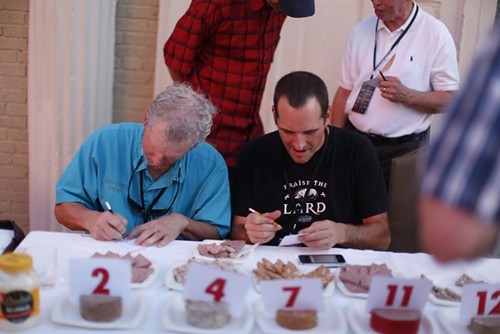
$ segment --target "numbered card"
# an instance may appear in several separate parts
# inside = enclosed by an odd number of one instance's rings
[[[78,304],[80,295],[91,294],[101,294],[113,296],[121,296],[124,305],[128,305],[132,302],[131,297],[131,265],[129,261],[121,259],[103,258],[87,258],[83,259],[71,259],[69,263],[69,275],[70,301],[75,304]]]
[[[367,303],[367,311],[370,312],[374,309],[378,308],[391,309],[408,309],[422,311],[428,298],[428,295],[432,286],[432,282],[428,280],[418,279],[403,279],[379,276],[375,276],[372,280],[370,287]]]
[[[250,288],[251,284],[249,276],[222,270],[218,268],[210,267],[200,263],[191,263],[189,267],[184,290],[184,300],[198,300],[210,302],[214,302],[225,301],[228,305],[228,310],[232,316],[239,317],[244,310],[246,294]]]
[[[263,280],[259,282],[262,293],[263,302],[266,316],[274,318],[277,311],[281,309],[294,310],[314,309],[321,313],[324,309],[323,284],[319,278],[308,278],[306,279],[269,280]]]
[[[459,320],[461,325],[468,325],[472,317],[479,316],[500,316],[500,283],[494,284],[487,284],[479,283],[477,284],[468,284],[464,285],[463,289],[460,314],[460,318]]]

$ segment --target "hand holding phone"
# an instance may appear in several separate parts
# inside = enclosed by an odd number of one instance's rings
[[[324,265],[327,267],[340,267],[346,263],[345,259],[342,255],[338,254],[305,254],[303,255],[299,255],[299,259],[300,263],[305,264],[311,264]]]

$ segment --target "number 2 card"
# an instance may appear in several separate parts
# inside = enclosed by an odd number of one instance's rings
[[[80,259],[71,259],[69,263],[69,275],[70,301],[75,304],[78,304],[80,295],[89,294],[99,294],[122,297],[123,304],[128,305],[132,302],[131,297],[131,262],[121,259],[93,258],[82,258]]]

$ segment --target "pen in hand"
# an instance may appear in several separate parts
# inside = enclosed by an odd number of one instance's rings
[[[384,81],[388,81],[387,80],[383,73],[381,73],[383,72],[379,70],[379,73]]]
[[[110,213],[114,214],[114,212],[111,207],[108,201],[107,202],[106,200],[105,205],[107,209]]]
[[[248,208],[249,211],[260,216],[264,216],[261,213],[251,208]],[[270,223],[276,227],[281,229],[283,227],[277,223],[273,221],[273,222]]]
[[[112,214],[114,214],[114,212],[111,207],[108,201],[105,201],[105,205],[108,211]],[[122,235],[122,239],[124,239],[126,237],[126,233],[123,233]]]

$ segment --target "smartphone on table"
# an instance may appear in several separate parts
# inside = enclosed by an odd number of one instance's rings
[[[301,264],[311,264],[324,265],[328,267],[340,267],[346,263],[345,259],[342,255],[338,254],[304,254],[299,256],[299,260]]]

